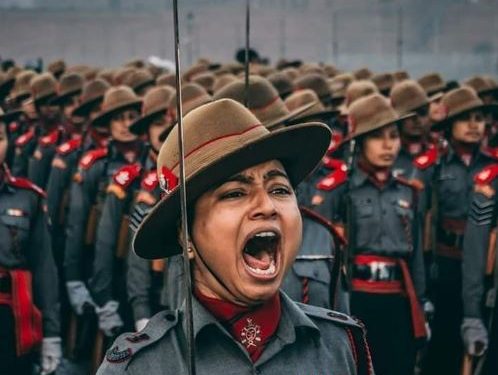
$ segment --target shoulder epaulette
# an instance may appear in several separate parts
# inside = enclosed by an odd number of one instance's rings
[[[494,164],[486,167],[478,173],[476,174],[474,178],[474,182],[479,185],[486,185],[491,183],[498,175],[498,164]]]
[[[56,144],[58,140],[60,135],[60,131],[57,129],[46,135],[42,137],[40,137],[39,142],[40,145],[45,147],[49,146],[54,145]]]
[[[56,152],[60,155],[64,156],[67,155],[80,148],[82,143],[82,139],[80,138],[75,138],[77,139],[72,139],[64,143],[57,147]]]
[[[498,159],[498,147],[488,147],[483,150],[483,152],[484,154],[494,159]]]
[[[323,191],[330,191],[335,189],[343,184],[347,181],[348,177],[347,172],[347,168],[340,168],[333,171],[321,180],[316,184],[316,188]]]
[[[19,136],[16,141],[15,144],[17,147],[22,147],[24,146],[34,138],[35,134],[33,127],[26,132]]]
[[[140,164],[136,163],[134,164],[129,164],[122,167],[117,170],[114,174],[112,178],[113,183],[119,186],[124,189],[128,188],[140,175],[142,168]]]
[[[323,165],[328,169],[332,170],[341,169],[345,171],[347,171],[347,167],[346,163],[342,160],[334,158],[327,157],[323,157]]]
[[[413,164],[416,168],[424,170],[436,164],[438,159],[438,152],[436,147],[432,146],[428,148],[428,150],[414,159]]]
[[[41,188],[29,180],[25,178],[19,177],[9,176],[7,180],[8,184],[17,188],[23,189],[30,190],[36,193],[40,196],[44,198],[46,198],[46,192]]]
[[[141,350],[153,344],[163,337],[168,331],[178,323],[179,316],[178,311],[162,311],[151,318],[145,328],[141,331],[134,333],[124,333],[117,338],[112,346],[107,352],[105,356],[104,366],[127,366],[127,363]]]
[[[157,176],[157,172],[154,168],[154,170],[148,172],[144,174],[144,175],[141,182],[141,188],[147,191],[152,192],[159,184],[158,178]]]
[[[84,169],[88,169],[89,168],[98,160],[103,158],[107,156],[108,152],[107,148],[98,148],[100,149],[91,150],[86,153],[85,154],[81,159],[79,163],[80,168]]]
[[[421,180],[417,179],[407,179],[404,177],[399,175],[394,177],[396,181],[397,181],[404,185],[416,190],[417,191],[422,191],[425,187],[424,183]]]
[[[331,321],[340,325],[350,326],[363,329],[363,325],[356,319],[353,318],[346,314],[320,307],[301,303],[296,303],[300,308],[306,315],[325,320]]]

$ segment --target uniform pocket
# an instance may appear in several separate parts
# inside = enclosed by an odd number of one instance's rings
[[[327,260],[301,260],[297,259],[293,266],[293,270],[299,278],[306,278],[320,282],[326,284],[330,284],[331,280],[330,270],[331,266]]]

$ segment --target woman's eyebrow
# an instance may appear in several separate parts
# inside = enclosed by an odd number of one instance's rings
[[[251,177],[246,175],[241,174],[237,174],[233,176],[232,176],[223,182],[223,183],[232,182],[239,182],[245,184],[250,184],[255,180]]]
[[[264,180],[266,180],[277,177],[282,177],[286,179],[287,180],[289,180],[289,178],[287,174],[284,171],[276,169],[272,169],[264,175]]]

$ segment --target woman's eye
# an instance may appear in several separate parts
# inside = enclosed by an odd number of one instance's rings
[[[289,188],[283,187],[278,187],[273,189],[272,189],[271,193],[277,195],[289,195],[291,194],[291,190]]]
[[[241,191],[232,191],[225,193],[221,195],[221,199],[223,200],[228,199],[233,199],[242,197],[245,194]]]

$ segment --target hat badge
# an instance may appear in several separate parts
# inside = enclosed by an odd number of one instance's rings
[[[174,175],[174,174],[170,169],[165,166],[164,165],[161,169],[161,173],[158,177],[161,190],[163,190],[166,194],[170,194],[173,189],[178,185],[178,177]]]

